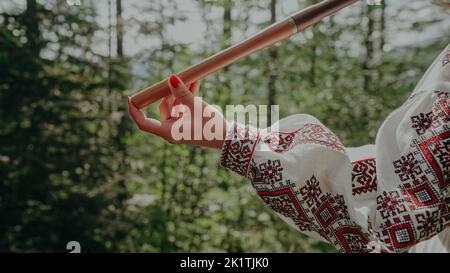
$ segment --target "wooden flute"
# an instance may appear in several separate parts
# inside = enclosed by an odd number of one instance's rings
[[[220,52],[192,66],[177,74],[178,77],[187,84],[189,84],[201,79],[239,60],[240,59],[290,37],[295,34],[315,24],[324,18],[358,1],[359,0],[326,0],[297,12],[277,23],[271,25],[265,29],[247,39]],[[133,104],[139,109],[141,109],[153,103],[170,94],[170,90],[166,79],[153,85],[142,90],[131,98]]]

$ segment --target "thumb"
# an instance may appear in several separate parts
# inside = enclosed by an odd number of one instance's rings
[[[168,84],[173,95],[175,99],[177,99],[183,104],[189,107],[193,106],[194,102],[194,97],[192,93],[189,90],[181,79],[175,75],[173,75],[168,79]]]

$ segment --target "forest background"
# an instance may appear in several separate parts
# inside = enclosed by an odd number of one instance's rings
[[[160,139],[138,131],[127,114],[126,98],[144,86],[156,82],[229,46],[296,11],[317,2],[312,0],[113,0],[87,1],[27,0],[9,0],[0,2],[0,252],[64,252],[68,241],[79,241],[83,252],[335,252],[332,246],[306,237],[282,222],[257,196],[248,181],[224,170],[219,164],[219,152],[200,148],[171,145]],[[250,56],[203,80],[200,93],[207,101],[222,107],[229,104],[280,105],[280,117],[298,113],[307,113],[315,116],[336,133],[346,146],[358,146],[374,142],[378,128],[389,113],[402,104],[438,53],[449,43],[450,19],[449,12],[424,0],[390,0],[371,5],[361,1],[288,40]],[[146,108],[148,116],[158,117],[157,106]]]

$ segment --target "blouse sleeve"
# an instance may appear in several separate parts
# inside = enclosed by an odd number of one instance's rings
[[[418,85],[412,96],[399,108],[389,115],[379,130],[376,141],[376,160],[378,183],[378,189],[376,199],[376,211],[372,230],[389,251],[399,252],[407,250],[419,243],[439,234],[450,224],[450,68],[450,46],[446,47],[430,68]]]
[[[254,188],[263,201],[281,217],[287,223],[298,230],[310,236],[319,238],[332,244],[341,252],[368,252],[369,235],[353,220],[358,217],[348,208],[353,206],[351,196],[351,163],[344,147],[336,135],[329,130],[316,119],[307,115],[294,115],[282,120],[267,130],[259,130],[255,128],[234,123],[229,131],[222,150],[221,164],[226,168],[250,179]]]
[[[262,130],[234,123],[231,127],[223,146],[221,165],[249,179],[261,199],[286,222],[303,233],[327,241],[342,252],[402,252],[441,233],[450,225],[450,46],[447,46],[428,70],[407,102],[388,116],[378,131],[375,146],[363,149],[346,149],[335,135],[317,120],[309,115],[294,115],[282,120],[268,129]],[[354,161],[351,155],[358,155],[368,158]],[[374,150],[374,156],[369,156],[367,150]]]

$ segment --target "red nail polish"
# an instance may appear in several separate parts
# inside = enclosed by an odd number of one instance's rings
[[[189,89],[192,93],[194,89],[194,83],[192,83],[191,85],[190,83]]]
[[[178,88],[179,86],[179,82],[178,78],[174,75],[172,75],[169,80],[171,84],[174,88]]]

